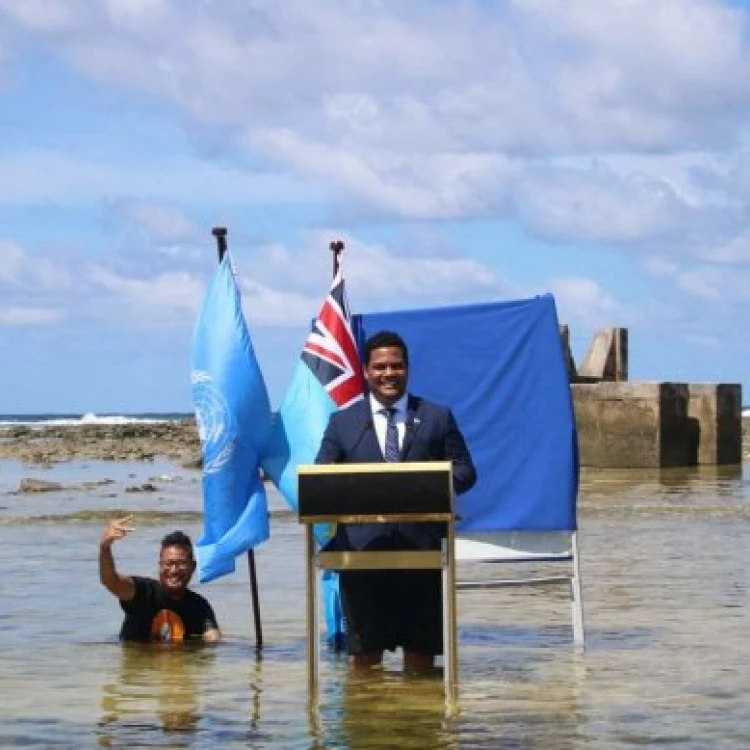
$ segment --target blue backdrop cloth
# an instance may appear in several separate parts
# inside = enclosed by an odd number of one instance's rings
[[[566,362],[560,338],[554,297],[546,295],[527,300],[367,314],[352,317],[352,324],[360,349],[366,338],[380,330],[396,330],[407,343],[410,360],[409,391],[452,408],[470,449],[478,472],[478,481],[474,488],[457,499],[458,529],[468,531],[517,530],[575,530],[577,526],[578,454],[575,420]]]
[[[240,298],[227,252],[211,280],[194,330],[191,379],[197,422],[201,438],[203,459],[204,533],[196,544],[199,578],[203,583],[235,571],[235,557],[269,538],[267,499],[260,473],[260,454],[267,440],[271,424],[270,402],[242,311]]]

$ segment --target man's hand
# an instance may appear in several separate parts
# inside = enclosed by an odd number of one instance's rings
[[[218,643],[221,639],[221,631],[217,628],[209,628],[204,632],[202,637],[204,642],[209,643]]]
[[[122,601],[131,601],[135,595],[135,583],[131,576],[122,576],[117,573],[111,549],[112,543],[128,535],[134,529],[130,524],[134,515],[131,514],[122,518],[111,521],[105,529],[100,540],[99,561],[100,581],[112,594]]]
[[[133,531],[134,527],[130,524],[133,518],[133,514],[129,514],[123,518],[112,520],[105,529],[101,537],[100,546],[108,548],[116,541],[123,538]]]

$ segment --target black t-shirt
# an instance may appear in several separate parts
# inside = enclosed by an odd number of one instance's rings
[[[184,595],[180,600],[169,597],[159,582],[150,578],[134,576],[135,595],[132,600],[119,602],[125,613],[125,618],[120,631],[120,639],[127,641],[176,641],[203,636],[206,630],[219,628],[212,607],[204,597],[190,590],[186,590]]]

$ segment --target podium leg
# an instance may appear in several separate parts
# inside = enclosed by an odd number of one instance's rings
[[[452,714],[457,709],[458,699],[458,670],[457,637],[456,583],[455,560],[455,537],[453,523],[448,523],[448,536],[442,543],[443,620],[444,646],[444,672],[445,694],[447,713]]]
[[[307,589],[307,658],[308,688],[309,698],[312,703],[317,704],[319,683],[319,618],[318,611],[319,607],[318,576],[315,557],[315,542],[312,524],[306,524],[306,541],[307,563],[306,575]]]

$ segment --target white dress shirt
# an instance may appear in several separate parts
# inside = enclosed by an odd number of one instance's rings
[[[379,445],[384,457],[385,455],[385,439],[388,420],[387,414],[382,411],[388,407],[383,406],[372,394],[369,395],[370,405],[373,416],[373,423]],[[408,395],[405,394],[389,407],[396,409],[394,417],[397,427],[398,435],[399,451],[402,448],[406,426],[406,412],[408,401]]]

